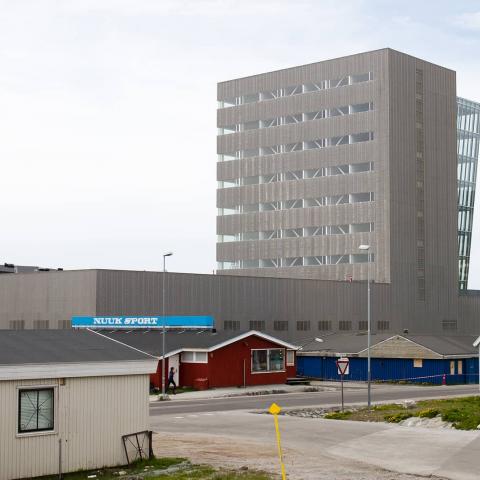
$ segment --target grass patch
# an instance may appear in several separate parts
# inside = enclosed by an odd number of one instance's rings
[[[229,470],[221,469],[219,470],[207,465],[193,465],[184,458],[165,457],[167,458],[155,458],[148,460],[138,461],[129,466],[112,467],[64,474],[63,478],[66,480],[85,480],[90,476],[95,475],[95,480],[105,480],[137,478],[143,478],[146,480],[187,480],[191,479],[196,480],[270,480],[275,478],[263,472],[244,470]],[[39,480],[53,480],[58,478],[58,474],[53,476],[35,477]]]
[[[327,419],[366,421],[370,421],[398,423],[410,417],[433,418],[440,415],[443,421],[451,422],[453,427],[460,430],[475,430],[480,423],[480,396],[465,397],[437,400],[425,400],[419,401],[413,405],[407,407],[399,404],[387,404],[374,406],[371,410],[364,408],[356,410],[351,410],[343,412],[332,412],[325,415]]]

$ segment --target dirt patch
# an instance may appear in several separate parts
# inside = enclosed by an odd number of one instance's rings
[[[218,468],[240,469],[244,467],[261,470],[276,475],[280,474],[277,453],[275,446],[266,446],[262,443],[227,435],[180,433],[167,433],[165,434],[155,434],[153,438],[153,446],[155,455],[163,457],[187,457],[192,463],[209,464]],[[425,478],[411,475],[390,472],[363,464],[323,454],[319,451],[311,454],[291,449],[284,449],[284,457],[288,478],[292,480],[418,480]]]
[[[256,442],[246,441],[235,437],[186,433],[167,434],[155,434],[153,438],[153,448],[156,456],[169,457],[186,457],[193,463],[205,463],[217,467],[226,467],[237,469],[245,466],[274,473],[273,464],[276,468],[277,451],[273,448]]]

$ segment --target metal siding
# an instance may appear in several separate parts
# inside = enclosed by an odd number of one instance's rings
[[[91,469],[107,465],[118,465],[126,463],[120,435],[149,429],[149,412],[148,397],[149,375],[130,375],[111,377],[67,378],[65,386],[59,385],[58,379],[11,381],[0,381],[0,400],[2,424],[0,431],[0,480],[9,480],[15,478],[27,478],[58,473],[58,441],[62,438],[63,464],[64,473],[82,469]],[[56,408],[56,430],[55,434],[16,437],[17,425],[17,386],[57,385]]]
[[[475,366],[471,366],[467,375],[465,364],[470,365],[475,359],[460,360],[464,363],[463,374],[459,376],[457,364],[459,360],[455,359],[455,374],[450,376],[450,359],[423,359],[423,365],[420,369],[413,366],[413,358],[407,359],[385,358],[371,358],[371,374],[372,381],[404,381],[424,383],[442,384],[442,376],[446,375],[447,384],[467,383],[467,377],[474,378]],[[297,356],[298,374],[325,380],[341,380],[337,372],[336,362],[337,358],[333,357],[309,356]],[[367,358],[350,357],[350,374],[344,377],[346,381],[367,381]],[[476,383],[475,378],[471,382]]]
[[[58,322],[64,320],[69,321],[73,315],[95,315],[96,287],[96,270],[85,270],[83,271],[39,272],[20,274],[0,274],[0,328],[9,328],[10,320],[24,320],[26,329],[32,329],[34,320],[46,320],[50,322],[49,328],[58,329]]]

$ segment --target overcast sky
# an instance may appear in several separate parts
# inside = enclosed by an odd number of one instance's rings
[[[234,78],[389,46],[456,70],[459,95],[480,102],[480,5],[478,1],[405,1],[241,0],[0,0],[0,156],[1,168],[0,209],[1,219],[0,262],[71,268],[94,268],[161,269],[163,251],[173,250],[175,255],[169,259],[169,270],[208,273],[215,269],[216,82]],[[480,195],[478,199],[470,288],[480,288]]]

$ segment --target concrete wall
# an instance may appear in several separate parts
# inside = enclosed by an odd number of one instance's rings
[[[0,480],[5,480],[57,474],[59,466],[59,440],[62,441],[63,472],[126,464],[121,435],[149,429],[148,391],[149,383],[149,375],[132,375],[126,376],[79,378],[67,378],[64,385],[59,385],[59,379],[0,381],[0,416],[2,423],[0,430]],[[51,433],[17,435],[18,421],[18,387],[30,386],[35,387],[42,385],[55,386],[56,393],[55,404],[55,431]]]

